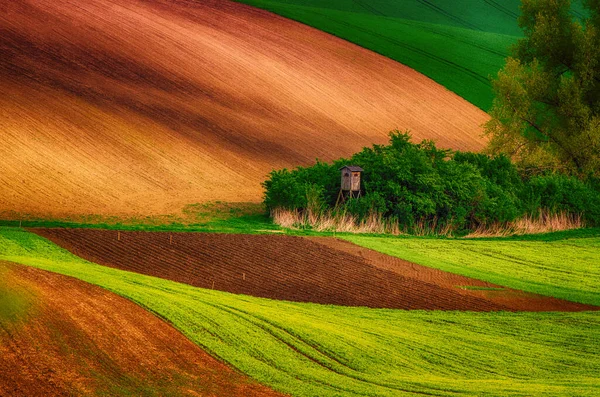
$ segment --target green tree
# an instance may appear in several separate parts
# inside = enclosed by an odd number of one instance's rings
[[[511,56],[493,84],[496,97],[490,113],[492,118],[486,125],[486,133],[491,137],[489,149],[492,153],[506,153],[515,159],[524,167],[561,169],[580,175],[598,174],[600,169],[600,0],[582,0],[589,14],[577,20],[571,15],[571,0],[523,0],[519,22],[525,36],[513,47]]]

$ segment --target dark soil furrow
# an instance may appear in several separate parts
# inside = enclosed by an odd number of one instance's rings
[[[494,291],[462,288],[466,286],[485,287],[499,287],[489,283],[421,266],[357,246],[345,241],[328,238],[305,238],[293,236],[142,232],[121,232],[87,229],[31,229],[36,233],[86,259],[107,266],[159,277],[200,287],[260,297],[301,302],[381,308],[436,310],[507,311],[564,311],[589,310],[593,307],[503,288]]]

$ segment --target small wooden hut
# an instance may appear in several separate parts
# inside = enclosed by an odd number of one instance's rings
[[[349,198],[360,197],[361,193],[361,174],[364,170],[360,167],[356,166],[345,166],[340,168],[341,174],[341,186],[336,205],[336,207],[339,203],[343,202]]]

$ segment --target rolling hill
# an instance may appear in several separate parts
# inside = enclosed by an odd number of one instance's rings
[[[90,263],[38,236],[15,228],[0,228],[0,259],[67,275],[105,288],[142,305],[169,321],[193,342],[216,357],[274,390],[300,397],[412,396],[417,395],[455,396],[460,395],[521,396],[596,396],[600,385],[600,317],[597,311],[528,313],[373,309],[272,300],[195,287],[167,280]],[[508,257],[505,263],[515,270],[530,267],[523,257]],[[583,261],[574,263],[575,268],[580,270],[597,262],[597,249]],[[545,281],[560,284],[565,275],[555,272]],[[512,247],[536,254],[540,253],[517,243]],[[445,240],[415,239],[440,243],[439,252]],[[562,244],[568,246],[571,240],[563,240]]]
[[[168,324],[136,304],[103,289],[75,279],[36,269],[0,261],[0,396],[76,396],[125,395],[148,396],[164,395],[173,396],[282,396],[224,365],[209,355]]]
[[[522,33],[517,22],[521,0],[404,0],[400,1],[394,0],[237,0],[302,22],[338,36],[394,59],[423,73],[484,110],[489,110],[493,97],[489,77],[495,77],[509,53],[508,49]],[[584,12],[580,0],[574,0],[572,11],[575,16],[582,16]]]
[[[316,158],[328,160],[353,153],[366,145],[386,142],[389,129],[410,129],[415,139],[435,139],[440,146],[476,150],[484,145],[480,127],[488,115],[430,79],[401,64],[320,31],[252,7],[228,1],[190,1],[90,0],[82,4],[61,0],[15,0],[0,6],[0,92],[0,190],[0,212],[4,218],[25,214],[49,217],[65,217],[84,214],[122,215],[174,213],[186,204],[210,201],[261,201],[261,182],[272,169],[310,164]]]

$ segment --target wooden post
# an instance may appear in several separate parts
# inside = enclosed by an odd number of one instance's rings
[[[119,242],[120,240],[120,231],[118,231],[118,238],[117,238]]]
[[[19,223],[19,228],[23,227],[22,226],[22,220],[20,220]]]
[[[345,201],[345,197],[342,189],[340,189],[336,202],[335,207],[337,208],[339,204],[344,202]]]
[[[212,289],[214,289],[214,288],[215,283],[213,279],[212,284]]]
[[[170,240],[169,244],[172,245],[172,234],[170,234]]]

